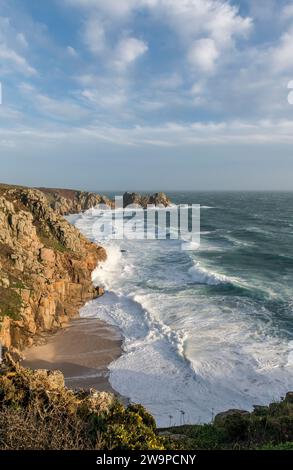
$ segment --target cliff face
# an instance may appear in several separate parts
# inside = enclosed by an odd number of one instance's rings
[[[113,202],[104,196],[94,193],[62,189],[34,189],[0,184],[0,342],[7,348],[20,350],[33,343],[38,334],[63,326],[75,315],[84,303],[102,293],[99,289],[94,289],[91,282],[91,273],[95,268],[99,260],[106,260],[105,250],[89,242],[79,232],[64,219],[62,215],[81,212],[99,204],[105,204],[113,207]],[[153,195],[142,195],[135,193],[125,193],[123,197],[124,207],[130,204],[139,204],[145,207],[149,204],[169,206],[170,201],[164,193],[157,193]]]
[[[47,198],[50,206],[53,209],[60,215],[65,215],[82,212],[100,204],[104,204],[110,207],[114,207],[114,201],[102,195],[96,193],[79,191],[64,189],[58,189],[40,188]],[[172,203],[165,193],[161,192],[150,195],[148,194],[142,195],[138,193],[125,192],[123,195],[123,206],[126,207],[132,204],[137,204],[145,208],[150,204],[158,206],[157,205],[169,206]]]
[[[96,193],[90,192],[79,191],[64,189],[57,189],[39,188],[45,194],[47,198],[51,208],[55,210],[59,215],[65,215],[82,212],[98,205],[99,204],[104,204],[112,207],[113,203],[110,199],[105,196]]]
[[[166,196],[166,194],[162,192],[156,193],[152,195],[142,195],[138,193],[132,193],[126,192],[123,196],[123,206],[126,207],[130,205],[131,204],[137,204],[145,208],[149,205],[154,205],[156,206],[161,205],[166,207],[170,205],[171,203],[170,199]]]
[[[40,190],[2,186],[0,190],[0,342],[8,348],[20,350],[31,344],[39,333],[64,326],[70,318],[77,314],[79,309],[86,301],[96,297],[97,293],[91,282],[91,274],[99,261],[107,259],[104,249],[91,243],[55,211],[51,208],[47,198]]]

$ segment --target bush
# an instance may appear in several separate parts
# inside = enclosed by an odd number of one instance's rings
[[[154,419],[141,405],[131,405],[126,407],[116,400],[111,393],[93,391],[83,391],[75,392],[65,387],[63,375],[59,371],[51,372],[43,370],[32,371],[16,365],[0,372],[0,449],[81,449],[108,449],[131,450],[164,449],[164,441],[155,433],[156,425]]]
[[[151,415],[140,405],[131,405],[126,408],[120,403],[117,402],[111,409],[109,415],[105,418],[104,429],[106,430],[103,435],[107,448],[112,449],[123,450],[127,449],[134,450],[163,450],[164,448],[163,440],[155,434],[155,422]]]

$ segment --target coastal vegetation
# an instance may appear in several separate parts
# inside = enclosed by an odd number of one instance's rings
[[[212,423],[201,425],[187,425],[168,429],[168,433],[175,439],[179,436],[179,440],[185,449],[209,450],[231,449],[238,450],[244,449],[293,450],[293,392],[288,392],[285,397],[278,402],[274,402],[266,406],[255,406],[253,411],[249,412],[241,410],[230,410],[217,415]]]
[[[158,435],[155,422],[151,415],[140,405],[134,405],[124,406],[110,393],[87,390],[74,391],[65,387],[62,373],[57,371],[38,370],[34,371],[22,367],[7,354],[5,363],[2,367],[0,374],[0,449],[4,450],[15,449],[58,449],[73,449],[144,450],[148,449],[161,450],[165,448],[164,444],[165,440]]]
[[[7,354],[0,370],[0,449],[5,450],[13,449],[70,450],[75,449],[86,450],[158,450],[171,449],[196,450],[251,449],[274,450],[293,450],[293,392],[289,392],[284,399],[266,406],[257,406],[252,413],[238,410],[232,410],[218,414],[212,423],[201,425],[188,425],[158,430],[154,418],[143,406],[132,404],[125,407],[113,394],[91,390],[72,390],[65,387],[62,372],[41,370],[32,371],[21,366]]]

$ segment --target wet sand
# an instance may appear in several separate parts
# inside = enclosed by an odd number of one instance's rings
[[[71,321],[68,327],[60,330],[54,334],[48,334],[43,337],[44,343],[25,350],[24,354],[25,360],[21,363],[25,366],[34,369],[57,369],[62,371],[65,378],[65,382],[68,387],[73,389],[84,388],[94,388],[100,391],[110,391],[116,393],[112,388],[109,382],[109,374],[108,365],[121,355],[122,338],[119,330],[97,319],[91,319],[79,318]]]

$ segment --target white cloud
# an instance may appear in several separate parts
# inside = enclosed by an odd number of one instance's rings
[[[101,124],[77,128],[70,130],[66,134],[64,131],[52,130],[54,137],[59,134],[61,138],[67,139],[69,138],[78,140],[85,139],[88,144],[90,140],[104,141],[118,145],[135,146],[139,147],[147,145],[162,147],[193,147],[199,145],[230,145],[239,144],[243,145],[260,144],[293,144],[293,120],[287,120],[233,121],[229,121],[201,123],[195,122],[183,125],[175,122],[171,122],[161,126],[135,126],[128,128],[109,126]],[[47,131],[47,137],[51,133]]]
[[[285,6],[282,11],[281,14],[282,19],[292,19],[293,17],[293,4],[290,3],[290,4],[285,5]]]
[[[281,38],[278,46],[272,49],[272,62],[275,67],[278,71],[293,70],[293,55],[292,51],[293,37],[293,28],[287,32],[283,34]]]
[[[77,55],[77,51],[71,46],[67,46],[66,51],[67,49],[68,54],[73,57],[76,57]]]
[[[22,56],[12,49],[8,48],[5,44],[0,44],[0,58],[2,62],[8,62],[11,66],[12,64],[13,68],[27,75],[36,75],[37,73],[36,69],[30,66],[26,59]]]
[[[85,8],[88,15],[92,12],[97,18],[105,20],[105,24],[113,28],[115,21],[128,21],[130,15],[143,9],[147,9],[154,18],[168,25],[180,39],[186,50],[188,58],[195,56],[194,62],[201,67],[202,71],[210,71],[215,65],[215,60],[228,49],[234,46],[237,37],[245,36],[250,32],[252,25],[252,20],[241,16],[237,8],[225,0],[106,0],[66,0],[72,5]],[[100,47],[92,45],[103,43],[104,31],[99,24],[99,20],[91,19],[86,29],[86,43],[93,52],[100,53]],[[204,40],[208,56],[205,61],[202,54],[195,48],[198,40]]]
[[[141,7],[148,6],[152,6],[157,4],[159,0],[66,0],[70,5],[85,8],[85,9],[98,11],[113,18],[124,18],[128,16],[132,11]]]
[[[94,16],[95,17],[89,17],[84,24],[83,37],[84,42],[89,49],[93,54],[100,54],[104,50],[105,46],[105,33],[104,28],[99,18]]]
[[[2,69],[2,71],[5,70],[5,73],[9,73],[17,71],[26,75],[36,75],[37,73],[36,69],[29,64],[27,60],[23,55],[23,51],[18,49],[28,48],[28,43],[24,34],[15,30],[11,23],[11,19],[4,17],[0,17],[0,58]]]
[[[193,44],[188,52],[188,59],[191,65],[205,72],[211,72],[215,69],[216,61],[219,56],[219,52],[217,48],[214,40],[210,38],[204,38],[198,40]]]
[[[133,37],[127,37],[121,39],[117,45],[114,55],[113,63],[116,68],[123,70],[129,65],[136,61],[139,57],[146,53],[148,49],[148,45],[144,41],[137,39]]]
[[[16,38],[17,42],[23,47],[26,48],[28,47],[28,43],[26,37],[23,33],[17,33]]]
[[[102,107],[107,109],[118,108],[126,104],[127,100],[126,94],[123,90],[111,91],[113,92],[102,90],[86,89],[82,91],[82,96],[98,107]]]
[[[21,83],[18,88],[31,102],[37,111],[42,114],[46,115],[55,119],[60,119],[67,120],[70,122],[82,119],[89,117],[89,110],[75,102],[67,99],[59,99],[52,98],[44,94],[39,92],[37,88],[28,83]]]

